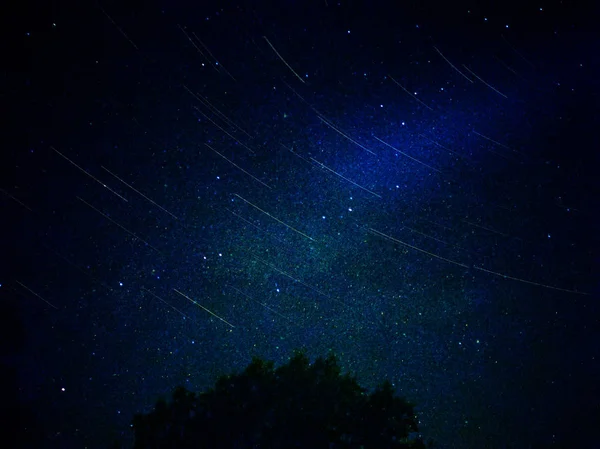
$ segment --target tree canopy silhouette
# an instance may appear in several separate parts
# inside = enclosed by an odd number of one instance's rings
[[[413,436],[418,430],[413,404],[395,395],[391,384],[385,381],[370,394],[348,374],[342,375],[335,356],[320,357],[311,365],[305,353],[297,352],[288,363],[275,369],[273,363],[255,357],[241,374],[223,376],[218,379],[214,387],[198,395],[180,387],[175,389],[170,403],[163,399],[157,402],[154,410],[147,414],[138,414],[134,417],[135,449],[214,448],[224,449],[261,448],[278,449],[307,448],[384,449],[388,448],[407,449],[425,448],[423,441]]]

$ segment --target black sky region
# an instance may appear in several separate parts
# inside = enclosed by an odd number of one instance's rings
[[[284,364],[296,348],[304,348],[311,359],[335,351],[342,367],[370,389],[386,378],[417,407],[422,434],[445,448],[520,448],[570,440],[584,447],[598,447],[600,355],[598,252],[600,38],[596,11],[567,2],[369,2],[287,1],[275,2],[72,2],[20,3],[5,14],[1,102],[3,106],[0,199],[1,242],[2,362],[10,387],[6,402],[19,441],[15,447],[104,449],[112,440],[131,441],[130,419],[181,384],[196,392],[212,384],[218,375],[245,368],[254,354]]]

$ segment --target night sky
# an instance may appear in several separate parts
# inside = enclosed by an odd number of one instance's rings
[[[21,407],[17,447],[105,449],[114,438],[130,444],[132,414],[151,410],[157,398],[181,384],[196,392],[213,384],[217,376],[244,369],[254,354],[281,364],[302,347],[311,359],[334,350],[342,367],[369,388],[388,378],[402,395],[416,403],[422,435],[445,448],[522,448],[571,440],[585,447],[600,447],[600,307],[598,214],[599,207],[600,47],[596,11],[546,1],[506,4],[407,2],[355,2],[324,0],[265,2],[92,2],[22,3],[5,18],[1,101],[4,109],[0,162],[2,362],[11,390],[2,398]]]

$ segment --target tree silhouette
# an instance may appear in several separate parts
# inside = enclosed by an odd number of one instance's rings
[[[423,441],[413,436],[418,430],[413,404],[395,395],[391,384],[386,381],[369,394],[348,374],[342,375],[335,356],[331,354],[325,359],[320,357],[312,365],[304,353],[297,352],[287,364],[275,369],[273,364],[256,357],[241,374],[220,377],[212,389],[197,395],[181,387],[175,388],[171,403],[159,399],[153,411],[147,414],[138,414],[134,417],[135,449],[195,449],[212,448],[227,449],[258,448],[281,449],[303,448],[388,449],[414,449],[425,448]]]

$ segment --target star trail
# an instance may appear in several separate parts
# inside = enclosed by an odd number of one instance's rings
[[[342,367],[370,389],[385,379],[417,406],[421,434],[443,448],[532,447],[574,439],[584,445],[599,414],[597,380],[600,373],[598,285],[598,114],[600,37],[587,25],[592,16],[555,2],[531,6],[401,5],[322,1],[158,3],[137,4],[110,2],[42,7],[35,16],[23,5],[9,31],[17,50],[4,75],[4,101],[11,113],[4,135],[0,189],[3,261],[0,279],[7,342],[2,364],[14,373],[18,402],[29,418],[18,430],[24,448],[105,448],[115,439],[131,444],[130,419],[180,384],[197,391],[210,386],[219,375],[243,369],[255,355],[283,364],[300,347],[312,358],[335,351]]]

